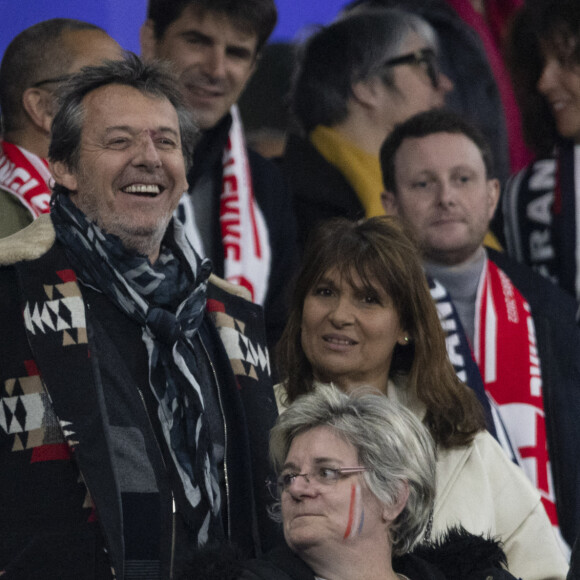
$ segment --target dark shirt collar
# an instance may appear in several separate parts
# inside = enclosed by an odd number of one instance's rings
[[[232,117],[228,112],[214,127],[203,132],[201,137],[194,151],[192,168],[189,173],[188,178],[190,189],[194,186],[201,176],[211,169],[220,160],[227,141],[232,122]]]

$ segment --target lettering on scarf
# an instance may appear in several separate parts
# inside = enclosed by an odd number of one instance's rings
[[[538,355],[535,328],[529,305],[526,301],[524,307],[527,313],[527,321],[530,357],[530,394],[535,397],[542,397],[542,381],[540,367],[540,360]]]
[[[499,270],[499,275],[504,297],[509,322],[517,324],[519,320],[517,305],[515,301],[514,292],[511,282],[508,278],[503,271]]]
[[[465,369],[466,364],[463,356],[460,351],[461,341],[450,297],[444,287],[437,280],[432,280],[430,287],[431,295],[435,303],[439,319],[442,327],[445,333],[446,348],[449,358],[455,369],[458,377],[462,382],[467,382],[467,373]]]
[[[11,189],[21,195],[23,195],[31,189],[40,183],[30,175],[25,169],[17,167],[6,158],[5,158],[0,161],[0,180],[4,183],[6,187]],[[21,184],[17,184],[19,180]]]
[[[241,121],[237,107],[231,109],[232,124],[222,159],[222,191],[220,197],[220,223],[224,252],[224,277],[229,281],[247,288],[256,303],[263,305],[266,297],[271,257],[268,232],[264,218],[255,200],[252,181]]]
[[[556,183],[555,176],[555,163],[551,158],[546,160],[541,160],[533,164],[533,172],[530,177],[529,184],[530,189],[534,191],[549,189],[553,189]]]
[[[541,362],[538,354],[535,328],[530,305],[504,272],[489,260],[485,275],[482,279],[481,301],[477,317],[479,337],[476,358],[485,380],[485,388],[495,403],[510,440],[518,452],[522,469],[541,494],[543,504],[553,525],[558,524],[548,450],[542,392]],[[486,371],[493,367],[493,374]]]
[[[552,206],[554,198],[556,163],[552,160],[541,160],[534,164],[529,182],[529,189],[537,195],[526,205],[526,215],[531,224],[532,229],[529,236],[529,246],[530,258],[533,263],[554,259],[554,252],[550,227],[552,220]],[[544,192],[538,196],[538,192]]]
[[[233,172],[234,168],[234,162],[232,155],[231,140],[228,138],[228,143],[224,157],[223,174],[223,180],[222,213],[220,217],[220,221],[222,230],[222,237],[226,259],[238,261],[241,259],[241,248],[240,244],[241,234],[240,207],[240,200],[238,188],[238,180]]]
[[[271,266],[271,251],[268,230],[265,219],[259,206],[255,200],[248,156],[239,112],[235,104],[231,109],[232,123],[227,142],[222,155],[222,179],[220,197],[220,231],[224,253],[224,278],[232,283],[241,285],[248,289],[254,302],[263,306],[266,300]],[[185,234],[192,245],[200,255],[207,255],[197,227],[189,193],[181,198],[178,216],[183,222]]]
[[[13,195],[29,210],[33,217],[37,217],[41,214],[49,211],[50,207],[51,192],[48,183],[51,178],[46,161],[20,147],[8,142],[2,142],[0,149],[0,187]]]
[[[509,181],[504,192],[503,211],[506,224],[506,241],[508,253],[519,261],[527,264],[544,277],[556,282],[555,269],[557,265],[555,261],[556,253],[553,235],[555,203],[558,171],[563,171],[555,159],[544,159],[536,162],[528,169],[521,172]]]

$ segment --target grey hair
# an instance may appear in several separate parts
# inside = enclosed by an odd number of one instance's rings
[[[298,64],[294,77],[291,93],[291,109],[304,131],[309,132],[317,125],[334,126],[348,116],[348,102],[352,95],[352,85],[378,75],[386,86],[394,88],[394,71],[383,64],[388,60],[401,55],[402,46],[411,34],[416,34],[424,40],[430,48],[438,52],[437,34],[429,23],[418,15],[399,9],[361,9],[342,15],[334,22],[311,35],[298,52]]]
[[[52,123],[49,151],[49,159],[54,162],[59,161],[64,162],[69,169],[77,169],[80,155],[80,147],[84,116],[83,100],[86,95],[101,87],[113,84],[135,88],[143,94],[156,98],[167,99],[176,110],[179,122],[182,150],[187,171],[192,163],[193,152],[199,133],[191,114],[184,102],[176,78],[166,64],[157,62],[145,63],[135,54],[127,53],[123,60],[109,61],[102,65],[85,67],[63,86],[59,94],[59,109]]]
[[[329,427],[357,450],[360,464],[368,468],[363,477],[370,491],[387,507],[396,504],[404,485],[408,483],[409,493],[408,501],[390,529],[393,543],[393,555],[401,555],[409,551],[419,540],[428,523],[433,506],[435,494],[435,473],[436,459],[434,442],[426,427],[409,411],[376,391],[358,390],[348,395],[334,387],[325,385],[317,388],[314,392],[301,396],[281,414],[270,436],[270,458],[277,473],[281,471],[293,441],[297,436],[313,428],[321,426]]]

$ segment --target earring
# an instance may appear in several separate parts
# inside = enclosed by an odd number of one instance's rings
[[[405,336],[404,339],[403,338],[405,344],[408,344],[410,340],[411,339],[407,336]]]

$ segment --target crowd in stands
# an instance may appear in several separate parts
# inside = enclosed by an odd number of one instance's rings
[[[328,25],[313,27],[300,41],[268,42],[279,18],[274,0],[148,0],[139,56],[125,50],[103,28],[65,17],[41,21],[14,36],[0,62],[0,575],[1,579],[270,580],[580,580],[580,197],[580,3],[576,0],[351,0]]]

